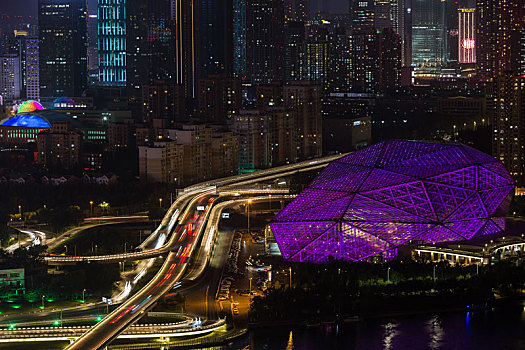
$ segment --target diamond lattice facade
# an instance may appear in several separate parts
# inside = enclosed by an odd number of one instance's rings
[[[364,260],[379,254],[386,258],[395,256],[398,246],[408,243],[431,243],[462,240],[501,232],[504,228],[506,215],[514,190],[514,181],[499,160],[462,144],[406,141],[385,141],[331,162],[310,185],[279,213],[270,225],[284,258],[294,261],[325,262],[331,257],[348,261]]]

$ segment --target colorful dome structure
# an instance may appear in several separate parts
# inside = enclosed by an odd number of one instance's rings
[[[497,233],[504,231],[506,214],[514,191],[514,181],[500,161],[463,144],[407,141],[385,141],[343,157],[329,164],[313,182],[277,215],[270,225],[284,258],[293,261],[325,263],[331,258],[349,261],[365,260],[380,254],[384,259],[392,259],[396,254],[398,246],[410,243],[432,243],[464,240]]]
[[[30,100],[26,101],[20,105],[17,111],[17,114],[26,113],[31,113],[40,110],[44,110],[44,107],[38,102],[33,100]]]

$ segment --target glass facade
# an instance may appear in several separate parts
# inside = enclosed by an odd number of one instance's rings
[[[98,0],[98,43],[99,65],[99,84],[105,86],[126,86],[127,73],[126,66],[126,0]]]
[[[330,164],[313,182],[279,213],[270,225],[284,258],[294,261],[324,263],[332,258],[350,261],[364,260],[381,254],[384,258],[393,256],[398,246],[411,242],[425,244],[449,241],[459,241],[501,232],[514,190],[514,181],[501,162],[490,156],[462,144],[406,141],[386,141],[338,159]]]
[[[446,64],[446,54],[447,42],[445,16],[446,2],[439,0],[417,0],[412,2],[412,64],[418,67],[425,68],[429,68],[440,67]]]

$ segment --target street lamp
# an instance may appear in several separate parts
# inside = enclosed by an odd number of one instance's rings
[[[21,205],[18,205],[19,213],[21,216]]]
[[[247,216],[248,230],[248,234],[250,234],[250,204],[252,203],[252,199],[248,199],[247,204]]]
[[[390,282],[390,267],[388,267],[387,270],[387,282]]]
[[[249,277],[249,293],[251,297],[252,285],[252,277]]]
[[[289,267],[289,287],[291,290],[292,286],[292,267]]]
[[[433,268],[433,281],[435,281],[436,277],[436,265],[434,265]]]
[[[82,296],[82,302],[85,303],[85,293],[86,289],[83,289]]]
[[[42,295],[42,309],[44,309],[44,301],[45,295]]]
[[[162,208],[162,198],[159,198],[159,207]]]
[[[66,256],[67,255],[68,249],[67,250],[67,245],[64,245],[65,251]]]
[[[93,215],[93,206],[94,202],[92,201],[89,202],[90,206],[90,211],[92,217]]]

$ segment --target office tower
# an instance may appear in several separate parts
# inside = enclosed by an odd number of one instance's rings
[[[267,84],[275,80],[282,80],[284,73],[283,64],[284,52],[284,0],[255,0],[246,2],[246,15],[247,63],[248,81],[253,84]]]
[[[353,45],[354,41],[354,37],[346,33],[344,29],[340,29],[330,34],[328,52],[329,58],[328,62],[329,66],[328,72],[327,91],[330,92],[347,92],[352,90],[354,67],[354,50]]]
[[[377,82],[378,90],[382,92],[387,91],[393,91],[399,88],[401,83],[401,52],[402,48],[401,43],[401,36],[391,28],[387,28],[376,33],[376,38],[377,56],[379,59],[379,63],[376,71],[378,75]]]
[[[247,0],[233,0],[233,76],[244,80],[246,77],[247,64],[246,59],[246,4]]]
[[[412,2],[412,64],[422,68],[434,68],[446,65],[447,41],[445,19],[445,2],[441,0],[418,0]]]
[[[352,90],[360,93],[364,92],[371,93],[378,90],[378,80],[377,78],[379,62],[376,33],[361,34],[353,34],[353,71]]]
[[[143,85],[152,84],[157,80],[165,80],[176,79],[175,43],[174,24],[172,20],[172,0],[135,0],[126,2],[127,20],[126,27],[127,69],[126,82],[130,95],[134,98],[139,98],[141,94],[140,90]],[[186,74],[192,74],[191,68]]]
[[[233,0],[202,0],[198,2],[200,7],[199,9],[200,43],[199,52],[200,58],[199,77],[205,77],[211,74],[224,74],[231,77],[233,73]]]
[[[513,72],[508,72],[494,79],[488,96],[495,102],[493,107],[492,126],[493,132],[492,149],[494,157],[502,161],[506,168],[511,174],[517,182],[519,186],[523,186],[524,182],[524,156],[523,149],[525,140],[524,135],[524,127],[523,116],[525,112],[525,78],[511,74]]]
[[[0,56],[0,95],[2,98],[4,104],[7,101],[12,101],[20,98],[21,79],[20,72],[20,59],[18,55],[7,54]]]
[[[525,4],[525,0],[502,0],[498,1],[490,0],[478,0],[476,8],[477,17],[476,22],[477,34],[476,41],[477,45],[476,50],[478,70],[478,74],[488,79],[494,76],[502,75],[508,71],[512,71],[516,74],[519,69],[519,59],[517,59],[521,34],[524,29],[523,10]]]
[[[400,14],[400,10],[402,11],[402,6],[400,7],[402,4],[402,0],[375,0],[374,19],[374,28],[380,30],[387,28],[391,28],[401,34],[399,30]]]
[[[38,16],[39,30],[40,93],[41,97],[76,96],[80,96],[87,86],[88,79],[87,62],[88,41],[87,36],[87,0],[39,0]]]
[[[321,110],[321,87],[307,82],[296,82],[283,86],[283,93],[284,107],[291,112],[295,119],[296,140],[297,154],[297,159],[306,159],[310,157],[318,157],[322,155],[322,133]]]
[[[307,0],[285,0],[285,19],[286,23],[293,21],[305,21],[308,19],[308,15],[309,1]]]
[[[40,89],[39,66],[39,42],[38,37],[28,37],[25,41],[25,65],[26,63],[25,72],[25,87],[26,99],[31,100],[40,100]]]
[[[313,34],[308,35],[304,43],[300,59],[300,79],[309,81],[325,88],[328,80],[328,61],[329,35],[327,26],[322,24],[317,24],[318,28],[313,30]]]
[[[127,50],[126,41],[126,0],[98,0],[98,55],[99,85],[104,86],[126,86],[126,54]]]
[[[305,26],[304,22],[296,21],[288,21],[285,30],[285,37],[284,72],[285,81],[288,82],[301,79],[301,65],[304,51],[305,35]]]
[[[88,61],[89,81],[90,85],[96,85],[99,80],[99,69],[98,38],[98,14],[88,14]]]
[[[400,26],[403,30],[398,33],[402,36],[402,63],[403,67],[410,67],[412,64],[412,6],[412,0],[400,0],[405,2],[404,4]]]
[[[18,55],[20,62],[20,97],[32,100],[40,100],[39,90],[40,92],[39,75],[39,48],[37,26],[35,25],[28,25],[23,31],[15,30],[14,32],[15,44],[12,48],[14,54]]]
[[[349,0],[349,12],[351,17],[352,25],[352,29],[356,32],[368,32],[374,29],[375,2],[374,0]]]
[[[172,18],[175,27],[174,31],[175,35],[175,71],[174,78],[177,84],[183,84],[186,98],[193,99],[197,96],[199,57],[198,51],[199,47],[199,37],[198,12],[197,2],[189,0],[172,0]]]
[[[458,59],[459,63],[475,63],[476,61],[475,17],[475,9],[462,9],[464,8],[458,10],[459,19],[458,26],[459,30],[458,51],[459,55]]]

